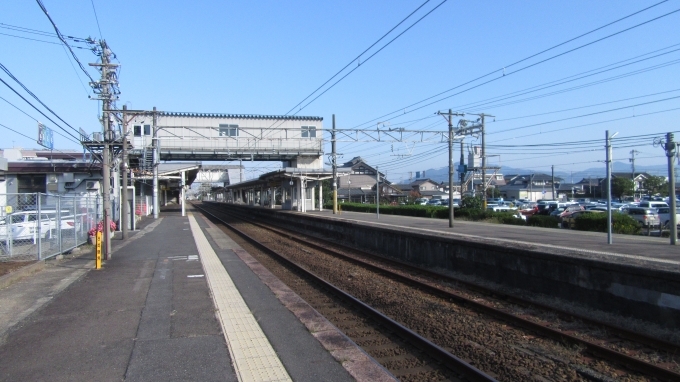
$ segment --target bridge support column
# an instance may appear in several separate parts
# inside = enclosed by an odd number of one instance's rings
[[[182,217],[186,216],[185,207],[185,185],[184,187],[185,181],[185,171],[181,171],[180,190],[180,195],[182,211]]]
[[[264,186],[261,186],[260,189],[260,206],[263,207],[265,206],[265,198],[266,200],[265,194],[265,190]]]
[[[322,187],[322,183],[323,182],[319,181],[319,193],[318,197],[319,211],[321,212],[323,209],[323,201],[322,194],[323,196]]]
[[[275,192],[276,188],[274,187],[270,187],[270,208],[274,210],[276,201],[275,197]]]

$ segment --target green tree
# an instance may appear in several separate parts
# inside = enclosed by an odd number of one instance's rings
[[[415,202],[416,199],[421,198],[421,194],[416,190],[411,190],[409,193],[408,199],[408,203],[412,203]]]
[[[650,195],[659,193],[663,195],[668,194],[668,186],[667,182],[664,177],[660,176],[651,176],[644,181],[644,187]]]
[[[493,198],[497,198],[501,196],[501,193],[497,188],[493,187],[489,187],[491,188],[487,188],[486,193],[487,193],[487,197]]]
[[[612,195],[616,196],[617,198],[621,198],[625,195],[633,195],[634,191],[634,182],[630,179],[617,177],[617,178],[612,179]]]
[[[464,196],[461,201],[461,207],[464,208],[478,209],[482,209],[482,201],[480,197]]]

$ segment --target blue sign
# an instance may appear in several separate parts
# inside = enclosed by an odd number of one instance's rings
[[[38,138],[37,143],[51,150],[53,149],[53,135],[52,130],[40,123],[38,123]]]

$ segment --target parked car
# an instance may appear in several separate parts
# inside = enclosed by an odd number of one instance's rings
[[[533,215],[538,211],[537,204],[532,202],[531,203],[527,203],[518,205],[519,212],[523,215],[528,217]]]
[[[425,198],[418,198],[420,199],[416,199],[415,202],[416,205],[425,205],[427,204],[429,200]]]
[[[642,208],[655,208],[668,207],[668,203],[661,201],[651,201],[647,200],[649,201],[644,201],[640,202],[639,207]]]
[[[487,209],[491,210],[495,212],[508,211],[517,211],[517,208],[515,207],[511,207],[503,205],[489,205],[488,204]]]
[[[629,208],[628,211],[629,216],[633,217],[637,221],[644,227],[649,227],[658,226],[660,222],[659,216],[657,210],[654,208],[648,208],[637,207],[633,208]]]
[[[567,210],[567,207],[558,207],[556,208],[550,212],[550,216],[554,216],[559,217]]]
[[[442,200],[440,199],[431,199],[428,203],[427,201],[427,205],[434,206],[440,206],[442,204]]]
[[[660,220],[660,224],[664,227],[668,228],[669,226],[671,216],[670,211],[671,211],[670,207],[661,207],[657,209],[657,212]],[[676,207],[676,225],[680,226],[680,207]]]
[[[558,217],[561,218],[572,213],[576,211],[581,211],[585,209],[580,205],[576,204],[572,205],[570,205],[566,207]]]
[[[52,238],[56,235],[59,228],[63,232],[67,230],[72,230],[81,227],[82,221],[81,214],[75,215],[70,211],[64,209],[58,217],[56,210],[41,210],[39,214],[37,210],[29,210],[27,211],[19,211],[8,215],[0,220],[0,241],[6,241],[10,238],[9,233],[10,231],[12,240],[29,240],[35,241],[38,237],[43,238]],[[38,224],[38,214],[41,218]],[[9,221],[9,232],[7,226]]]
[[[562,228],[567,228],[571,229],[574,227],[576,218],[584,214],[591,214],[602,213],[602,211],[592,210],[578,210],[580,211],[575,211],[563,217],[562,220],[561,224]]]
[[[537,214],[542,215],[548,215],[557,208],[559,207],[559,203],[556,201],[544,201],[542,200],[537,203],[537,206],[538,210]]]

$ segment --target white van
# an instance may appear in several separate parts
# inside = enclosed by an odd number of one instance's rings
[[[641,201],[639,205],[640,208],[654,208],[669,207],[669,206],[666,202],[658,201],[652,201],[644,200],[646,201]]]

